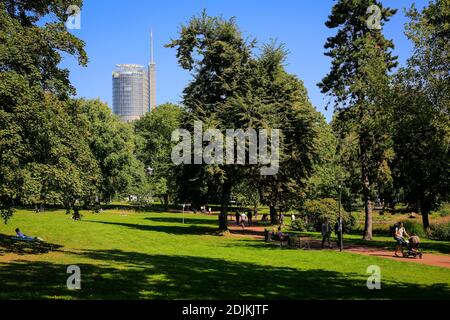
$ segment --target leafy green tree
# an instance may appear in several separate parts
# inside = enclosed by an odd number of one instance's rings
[[[335,224],[339,219],[338,202],[332,198],[325,198],[321,199],[309,199],[305,201],[301,215],[294,224],[294,228],[299,229],[302,231],[321,231],[321,226],[327,219],[333,228]],[[356,221],[352,215],[341,208],[341,217],[343,222],[344,232],[350,232],[354,226]]]
[[[58,66],[62,60],[62,53],[73,55],[77,58],[79,64],[83,66],[87,65],[87,56],[84,50],[84,42],[66,30],[65,23],[68,17],[66,10],[71,4],[82,8],[82,0],[61,0],[57,1],[47,0],[37,1],[3,0],[0,2],[1,48],[1,69],[3,77],[14,79],[15,77],[22,78],[33,91],[42,95],[43,91],[54,94],[60,98],[66,98],[70,95],[75,93],[75,89],[70,83],[68,77],[69,73],[67,69],[62,69]],[[44,17],[50,18],[43,26],[39,22]]]
[[[228,20],[207,16],[205,12],[200,16],[192,18],[188,25],[182,27],[179,39],[173,40],[168,47],[176,47],[180,65],[187,70],[194,71],[194,78],[184,91],[184,103],[188,109],[182,124],[192,131],[193,120],[201,120],[205,127],[218,129],[225,134],[225,129],[281,129],[280,167],[278,173],[272,176],[261,177],[260,165],[195,165],[185,166],[184,180],[195,186],[197,194],[212,197],[216,192],[213,185],[220,185],[220,194],[221,212],[219,216],[219,230],[227,230],[227,213],[233,187],[237,188],[248,179],[260,188],[261,200],[270,206],[272,222],[276,222],[276,207],[282,199],[302,185],[302,181],[312,170],[314,159],[313,149],[314,127],[318,119],[318,114],[308,100],[306,90],[301,81],[284,70],[286,51],[283,46],[278,46],[274,43],[263,46],[261,55],[257,57],[251,53],[256,43],[244,41],[234,19]],[[246,155],[250,146],[246,143]]]
[[[70,103],[69,111],[74,124],[78,129],[86,133],[85,138],[98,165],[101,173],[101,179],[97,195],[99,201],[106,202],[110,202],[114,196],[129,192],[132,187],[135,192],[138,185],[146,183],[145,171],[144,164],[137,160],[135,153],[136,151],[136,143],[133,130],[131,125],[127,123],[121,123],[117,117],[113,115],[110,108],[99,100],[93,100],[77,99]]]
[[[260,129],[267,128],[279,128],[281,133],[280,142],[280,158],[278,171],[275,175],[261,176],[259,170],[253,172],[251,180],[259,183],[262,197],[262,202],[269,206],[271,223],[278,223],[277,207],[281,206],[286,210],[298,203],[298,198],[305,185],[308,178],[313,171],[313,165],[319,161],[319,156],[315,142],[320,130],[322,117],[313,107],[308,99],[307,92],[302,81],[295,76],[287,73],[284,67],[287,52],[283,45],[278,45],[274,42],[263,46],[261,55],[256,59],[252,68],[249,84],[245,97],[248,102],[240,105],[240,109],[230,108],[228,113],[241,115],[246,121],[245,125]]]
[[[217,128],[223,131],[227,128],[232,128],[232,124],[221,122],[220,108],[227,105],[228,100],[242,89],[246,75],[247,67],[251,59],[252,43],[246,43],[236,24],[234,19],[226,20],[222,18],[208,16],[205,11],[199,16],[192,17],[187,25],[183,25],[178,39],[173,40],[166,47],[176,48],[178,61],[182,68],[193,73],[193,79],[183,91],[183,102],[187,112],[183,120],[183,127],[193,132],[193,126],[194,120],[203,121],[204,127]],[[208,193],[203,190],[212,179],[221,187],[220,195],[221,210],[219,217],[219,230],[227,230],[227,216],[232,187],[239,175],[240,168],[236,166],[198,165],[184,165],[183,170],[184,180],[199,195]]]
[[[169,47],[176,47],[180,65],[190,71],[194,71],[194,78],[184,91],[184,103],[188,109],[182,124],[192,131],[193,120],[201,120],[205,127],[218,129],[225,134],[225,129],[281,129],[280,154],[280,169],[275,175],[262,177],[260,171],[262,165],[195,165],[185,166],[186,175],[183,180],[196,187],[196,194],[211,197],[220,192],[221,212],[219,216],[219,229],[226,230],[228,206],[233,189],[248,181],[259,187],[261,200],[270,206],[272,222],[276,222],[276,207],[290,195],[296,193],[312,170],[315,155],[313,141],[316,134],[315,127],[319,121],[319,116],[308,100],[306,89],[301,81],[284,70],[284,63],[287,53],[282,45],[278,46],[274,43],[264,45],[260,57],[251,53],[255,45],[255,41],[245,42],[234,19],[228,20],[207,16],[205,12],[201,16],[192,18],[188,25],[182,27],[179,39],[173,40]],[[220,190],[214,189],[214,184],[220,185]],[[249,144],[245,145],[247,155]]]
[[[232,193],[232,197],[236,202],[238,206],[250,207],[257,212],[258,207],[261,203],[261,193],[258,185],[255,185],[254,181],[250,179],[242,179],[242,181],[233,186]]]
[[[450,78],[450,1],[446,0],[431,1],[420,13],[414,6],[407,12],[411,20],[407,25],[406,34],[414,45],[414,53],[408,61],[407,66],[398,72],[393,92],[394,110],[394,145],[396,156],[394,164],[397,185],[403,187],[407,201],[421,212],[425,229],[429,227],[429,213],[438,205],[449,198],[450,180]]]
[[[314,164],[312,173],[306,183],[302,198],[315,199],[337,197],[338,195],[336,191],[339,184],[344,182],[345,174],[344,168],[342,166],[339,162],[338,153],[338,140],[334,133],[331,125],[327,123],[323,115],[317,125],[317,135],[314,140],[314,145],[316,146],[318,155],[318,161]]]
[[[177,189],[175,171],[175,166],[171,159],[171,153],[175,143],[171,141],[171,135],[173,131],[180,128],[183,111],[179,106],[168,103],[159,106],[153,111],[148,113],[134,124],[136,133],[141,137],[142,142],[139,151],[139,158],[147,167],[151,168],[152,172],[149,178],[152,193],[162,198],[165,204],[168,205],[170,200],[174,198]]]
[[[392,41],[385,39],[380,29],[368,27],[367,22],[369,15],[366,10],[372,5],[377,5],[380,9],[380,28],[397,11],[384,7],[379,1],[371,0],[339,0],[334,6],[326,24],[330,29],[338,28],[336,35],[328,39],[324,47],[328,50],[325,54],[333,59],[331,69],[319,85],[321,91],[331,97],[339,117],[340,131],[344,133],[352,131],[356,133],[358,138],[358,159],[361,171],[360,176],[361,189],[365,207],[365,218],[364,239],[370,240],[372,236],[372,220],[373,178],[379,172],[379,168],[384,159],[388,135],[383,134],[381,130],[385,121],[386,115],[383,111],[388,93],[389,78],[388,73],[396,64],[396,59],[391,52],[394,47]]]
[[[33,103],[27,105],[25,110],[15,109],[19,112],[13,115],[2,112],[1,120],[5,122],[5,133],[26,131],[24,135],[15,134],[11,137],[17,142],[16,146],[20,149],[4,148],[1,170],[4,190],[8,192],[15,204],[34,205],[40,204],[63,205],[69,210],[75,206],[88,205],[94,202],[96,187],[100,179],[100,174],[97,163],[84,139],[84,132],[78,130],[71,122],[66,111],[65,104],[50,94],[45,94],[44,101],[37,104],[44,110],[32,109]],[[17,115],[35,123],[29,127],[20,127],[17,120]],[[36,111],[32,115],[23,117],[31,110]]]
[[[70,84],[67,70],[59,68],[63,53],[74,55],[81,65],[85,65],[88,60],[83,49],[84,43],[66,31],[64,23],[67,17],[65,11],[70,4],[81,6],[81,1],[23,1],[5,0],[0,2],[0,198],[0,206],[3,217],[8,218],[12,212],[11,207],[21,203],[25,204],[44,203],[72,205],[77,202],[90,202],[93,188],[97,183],[98,173],[95,163],[83,138],[71,123],[65,108],[65,100],[76,91]],[[40,18],[52,16],[45,25],[39,25]]]

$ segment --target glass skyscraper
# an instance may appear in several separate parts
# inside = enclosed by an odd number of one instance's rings
[[[122,64],[116,65],[116,69],[112,74],[113,98],[113,113],[119,116],[122,122],[128,122],[138,119],[148,112],[156,108],[156,65],[153,60],[153,33],[151,33],[151,60],[146,71],[143,66],[135,64]]]
[[[116,66],[116,70],[112,73],[113,93],[113,110],[114,114],[119,115],[122,121],[126,122],[138,119],[149,111],[148,100],[149,102],[148,77],[143,65],[127,64],[121,64]]]

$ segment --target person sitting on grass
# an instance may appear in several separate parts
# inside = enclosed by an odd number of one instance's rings
[[[21,239],[21,240],[32,241],[42,241],[44,240],[38,237],[31,237],[27,236],[18,228],[15,229],[15,230],[17,237]]]
[[[405,236],[409,238],[409,236],[404,227],[403,223],[401,221],[395,229],[394,239],[397,241],[397,245],[395,251],[394,256],[398,256],[397,252],[400,251],[403,253],[403,247],[407,245],[407,242],[404,237]]]

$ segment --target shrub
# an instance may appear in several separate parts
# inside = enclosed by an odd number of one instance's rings
[[[314,228],[310,225],[302,218],[298,218],[292,222],[291,227],[293,230],[297,231],[306,232],[310,231],[314,231]]]
[[[442,207],[439,211],[439,215],[442,217],[445,217],[450,216],[450,206],[444,206],[446,207]]]
[[[328,219],[332,227],[333,228],[338,219],[339,214],[338,211],[338,202],[331,198],[323,198],[325,199],[306,200],[304,204],[301,216],[301,220],[304,221],[298,223],[298,228],[304,227],[308,231],[320,231],[322,223],[327,219]],[[341,214],[343,219],[344,231],[349,233],[355,225],[356,221],[354,217],[350,214],[345,211],[341,205]],[[304,225],[303,227],[302,222]]]
[[[430,237],[436,240],[450,241],[450,222],[446,223],[441,223],[431,224],[430,227]]]
[[[409,220],[402,220],[403,224],[406,230],[409,235],[416,235],[422,238],[426,238],[427,236],[427,234],[423,227],[423,226],[420,222]]]

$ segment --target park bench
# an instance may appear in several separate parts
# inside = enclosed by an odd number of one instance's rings
[[[294,248],[305,249],[305,248],[309,249],[310,247],[309,242],[307,239],[303,239],[299,236],[290,235],[289,238],[288,245],[290,248]]]
[[[288,234],[290,235],[281,241],[280,240],[277,236],[273,237],[268,229],[265,229],[264,236],[265,234],[264,238],[266,242],[280,242],[280,247],[286,246],[290,248],[297,248],[301,249],[310,248],[309,241],[306,239],[302,239],[300,236]]]

